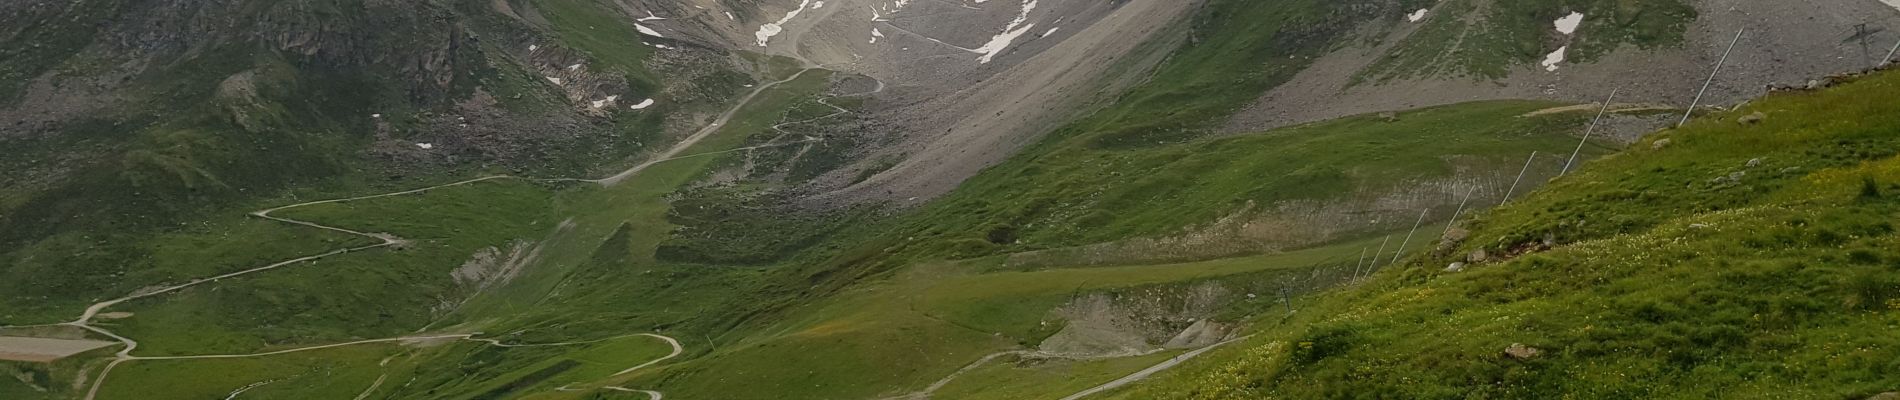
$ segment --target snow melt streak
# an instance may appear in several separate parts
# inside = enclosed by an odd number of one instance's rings
[[[755,35],[759,46],[764,47],[768,45],[770,39],[783,31],[782,24],[787,23],[811,5],[811,0],[802,0],[797,8],[788,13],[782,18],[775,22],[761,25]]]
[[[1005,27],[1002,33],[995,35],[987,44],[974,50],[982,54],[977,60],[980,64],[985,64],[991,61],[993,57],[1009,47],[1016,38],[1026,33],[1034,27],[1033,23],[1026,23],[1030,14],[1037,5],[1037,0],[1024,0],[1022,8],[1018,16]]]

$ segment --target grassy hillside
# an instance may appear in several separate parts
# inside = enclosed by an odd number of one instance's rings
[[[1061,321],[1049,312],[1076,296],[1135,287],[1241,276],[1267,281],[1274,277],[1305,273],[1314,267],[1350,264],[1363,242],[1284,254],[1184,264],[1024,271],[997,269],[997,258],[958,262],[931,263],[910,268],[889,280],[864,284],[811,305],[798,308],[787,317],[746,338],[725,344],[698,359],[660,370],[634,382],[684,397],[712,397],[736,399],[797,398],[865,398],[916,390],[989,353],[1034,345],[1060,328]],[[734,376],[745,376],[750,385],[735,386],[726,382]]]
[[[165,252],[177,243],[214,243],[220,235],[255,234],[261,243],[285,227],[236,217],[237,212],[312,198],[395,190],[503,170],[524,175],[579,176],[625,164],[661,136],[666,115],[717,110],[753,80],[705,57],[675,63],[705,68],[665,82],[643,64],[651,52],[636,40],[630,21],[615,20],[603,5],[589,1],[561,1],[548,15],[579,18],[542,30],[493,12],[485,1],[368,3],[354,1],[256,2],[245,7],[194,8],[190,2],[87,0],[66,8],[24,4],[23,25],[0,30],[0,51],[10,52],[0,72],[19,80],[90,88],[58,95],[109,98],[100,108],[57,123],[21,125],[19,134],[0,135],[0,165],[17,172],[0,178],[0,271],[19,279],[0,280],[0,325],[48,321],[45,312],[92,301],[95,293],[117,293],[210,270],[225,261],[206,254],[195,264]],[[503,44],[541,40],[541,55],[599,64],[603,81],[628,80],[637,92],[652,94],[671,86],[691,87],[693,93],[649,110],[594,117],[579,116],[561,91],[532,70],[536,61]],[[252,249],[224,248],[237,266],[332,243],[288,240]],[[62,104],[16,103],[24,94],[11,88],[0,107],[58,107]],[[583,22],[595,28],[586,38],[559,31]],[[172,14],[180,21],[144,24]],[[70,21],[103,21],[77,28]],[[437,142],[434,149],[418,149],[423,142]]]
[[[1679,45],[1690,23],[1696,19],[1697,11],[1690,2],[1678,0],[1637,1],[1615,0],[1531,0],[1509,1],[1455,0],[1438,2],[1410,2],[1407,12],[1428,8],[1427,18],[1416,31],[1398,42],[1380,59],[1359,74],[1359,79],[1377,81],[1426,77],[1466,77],[1476,79],[1503,78],[1518,68],[1535,63],[1560,47],[1567,47],[1566,58],[1572,61],[1589,62],[1623,46],[1650,49]],[[1567,36],[1556,31],[1554,21],[1579,12],[1585,17],[1575,33]]]
[[[1183,233],[1254,204],[1266,209],[1287,202],[1341,202],[1405,192],[1424,182],[1497,173],[1515,174],[1532,150],[1552,154],[1576,144],[1570,134],[1587,122],[1588,115],[1558,114],[1528,117],[1519,116],[1553,104],[1536,102],[1493,102],[1403,112],[1390,121],[1372,114],[1257,134],[1172,145],[1113,151],[1068,149],[1004,165],[976,179],[926,212],[916,229],[940,245],[967,245],[979,251],[1043,249],[1103,242],[1123,238]],[[1340,221],[1344,229],[1361,233],[1402,228],[1412,222],[1393,219],[1380,226],[1363,226],[1364,221]]]
[[[703,173],[714,157],[694,157],[658,164],[618,186],[603,188],[590,184],[549,184],[503,178],[407,195],[285,209],[272,214],[368,232],[391,233],[412,241],[404,246],[349,253],[122,304],[110,309],[132,314],[94,323],[140,341],[138,356],[239,354],[428,332],[497,332],[487,336],[518,344],[581,342],[573,345],[503,348],[471,342],[401,346],[373,344],[245,359],[131,361],[115,371],[101,398],[134,398],[139,387],[160,398],[185,398],[229,391],[254,382],[305,382],[297,385],[263,384],[253,390],[260,396],[306,397],[360,391],[376,378],[405,385],[385,387],[371,398],[420,398],[494,399],[544,394],[563,384],[593,381],[671,351],[652,338],[625,336],[700,318],[695,309],[670,310],[668,304],[709,307],[747,293],[737,288],[750,272],[676,268],[652,264],[652,250],[665,235],[666,196]],[[228,221],[156,236],[131,245],[152,248],[151,267],[135,281],[115,281],[123,290],[37,298],[47,305],[23,309],[20,321],[67,320],[94,299],[161,282],[172,283],[366,242],[362,239],[299,226],[233,216]],[[764,92],[718,132],[688,149],[685,154],[714,153],[741,145],[748,137],[782,119],[797,99],[822,90],[829,77],[824,71],[807,71],[801,78]],[[666,291],[681,281],[627,271],[638,266],[713,277],[720,287]],[[525,259],[532,268],[512,274],[492,274],[482,284],[461,279],[471,264],[500,265]],[[28,377],[52,373],[44,366],[8,363]],[[635,247],[621,252],[597,252],[606,242]],[[0,390],[26,390],[10,379],[0,381]],[[277,199],[256,207],[278,206],[299,200]]]
[[[1900,146],[1900,105],[1865,100],[1900,95],[1900,74],[1890,70],[1819,92],[1778,93],[1734,111],[1712,114],[1680,129],[1656,134],[1623,153],[1594,162],[1529,197],[1471,221],[1472,239],[1385,273],[1366,285],[1324,296],[1293,318],[1266,320],[1253,340],[1120,397],[1129,399],[1395,396],[1413,398],[1735,398],[1857,399],[1900,388],[1900,341],[1888,334],[1900,318],[1900,236],[1892,224],[1900,217]],[[1486,256],[1463,273],[1440,272],[1451,261],[1474,261],[1476,249]],[[1516,343],[1541,350],[1533,357],[1512,357],[1503,351]],[[1758,113],[1767,117],[1759,124],[1739,123],[1737,118]]]
[[[1210,271],[1177,264],[1040,271],[1016,269],[993,257],[972,264],[937,261],[1177,233],[1255,204],[1373,198],[1407,189],[1409,183],[1505,171],[1506,184],[1531,150],[1568,153],[1588,114],[1520,115],[1554,105],[1537,102],[1480,103],[1400,113],[1391,117],[1370,115],[1240,137],[1200,138],[1200,127],[1246,102],[1302,65],[1296,54],[1324,49],[1345,34],[1326,30],[1340,22],[1369,18],[1381,12],[1315,1],[1260,4],[1216,1],[1193,28],[1206,40],[1182,49],[1154,78],[1112,107],[1067,128],[1018,157],[975,178],[947,198],[884,225],[866,225],[788,256],[768,241],[759,259],[784,259],[776,269],[692,269],[641,265],[647,243],[637,238],[633,251],[613,250],[605,259],[634,258],[637,270],[619,269],[672,282],[656,290],[686,299],[610,293],[592,288],[624,287],[605,264],[561,296],[602,303],[625,297],[648,298],[676,313],[696,313],[704,318],[740,318],[734,325],[706,333],[713,348],[689,361],[633,380],[682,397],[761,398],[864,398],[918,389],[990,352],[1034,346],[1061,326],[1049,312],[1078,296],[1239,276],[1234,282],[1268,281],[1292,272],[1349,264],[1363,248],[1379,246],[1377,235],[1409,227],[1417,209],[1404,210],[1408,219],[1367,227],[1327,240],[1351,244],[1210,263],[1224,266]],[[672,235],[672,245],[755,243],[766,234],[741,228],[820,231],[836,222],[748,225],[756,216],[707,204],[728,199],[713,195],[684,196],[671,214],[697,244]],[[572,314],[543,324],[574,329],[608,322],[598,313]],[[709,308],[703,301],[719,290],[754,290]],[[1227,317],[1258,311],[1264,303],[1249,303]],[[720,251],[732,263],[755,254]],[[1019,371],[986,370],[983,376],[1008,376]],[[1586,156],[1604,151],[1604,145],[1592,145]],[[740,375],[754,384],[730,385]],[[661,325],[691,332],[701,328]]]
[[[1517,119],[1518,115],[1550,104],[1506,102],[1406,112],[1389,118],[1368,115],[1261,134],[1211,140],[1203,138],[1212,126],[1308,65],[1312,58],[1357,39],[1351,27],[1381,18],[1399,18],[1404,5],[1381,2],[1282,1],[1278,2],[1213,1],[1196,16],[1188,34],[1193,38],[1157,69],[1151,79],[1122,95],[1115,103],[1061,129],[1007,161],[965,182],[960,189],[903,221],[906,253],[954,257],[1067,247],[1132,238],[1186,234],[1249,206],[1258,207],[1244,218],[1286,217],[1272,209],[1288,202],[1331,202],[1366,201],[1415,189],[1424,182],[1482,176],[1508,169],[1507,180],[1532,150],[1568,154],[1565,134],[1579,130],[1585,116],[1562,114]],[[1404,228],[1396,217],[1372,227],[1340,226],[1361,233]],[[1339,239],[1294,228],[1292,234],[1311,244]]]

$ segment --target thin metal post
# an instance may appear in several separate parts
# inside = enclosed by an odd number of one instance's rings
[[[1747,28],[1741,28],[1738,32],[1706,81],[1685,114],[1682,119],[1677,125],[1677,128],[1685,124],[1689,120],[1697,106],[1714,79],[1720,71],[1734,48]]]
[[[1351,276],[1353,280],[1357,280],[1359,276],[1360,272],[1364,265],[1367,248],[1363,248],[1358,262],[1355,266],[1355,270]]]
[[[1382,241],[1381,247],[1373,255],[1372,263],[1368,265],[1367,275],[1376,270],[1377,261],[1382,255],[1384,250],[1389,242],[1390,236],[1388,233]]]
[[[1511,186],[1504,195],[1503,199],[1500,203],[1500,207],[1508,203],[1510,198],[1527,172],[1529,167],[1535,159],[1537,155],[1537,151],[1533,151]]]
[[[1443,233],[1441,233],[1441,238],[1449,234],[1449,230],[1454,226],[1456,221],[1471,198],[1475,195],[1476,187],[1472,187],[1468,192],[1464,199],[1454,213],[1447,225]]]
[[[1396,251],[1392,261],[1387,264],[1393,266],[1402,254],[1416,230],[1422,223],[1429,211],[1429,207],[1422,210],[1420,215],[1414,226],[1400,246]]]
[[[1609,96],[1605,101],[1599,112],[1586,131],[1586,132],[1560,172],[1559,176],[1565,175],[1575,162],[1581,151],[1607,111],[1616,96],[1620,91],[1620,87],[1613,90]]]
[[[1879,65],[1881,67],[1891,64],[1896,53],[1896,52],[1900,52],[1900,41],[1897,41],[1895,45],[1886,56]]]
[[[1281,289],[1281,295],[1283,302],[1287,310],[1287,315],[1294,315],[1294,310],[1291,304],[1290,290],[1284,283]]]

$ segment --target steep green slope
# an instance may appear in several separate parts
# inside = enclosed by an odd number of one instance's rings
[[[253,1],[238,7],[206,7],[192,2],[88,0],[61,6],[48,2],[19,2],[23,24],[2,30],[6,80],[47,87],[6,91],[0,109],[65,117],[19,125],[0,137],[0,165],[16,172],[0,178],[0,270],[17,279],[0,280],[0,324],[48,322],[47,312],[94,300],[80,294],[115,293],[194,274],[174,267],[156,247],[203,232],[237,229],[240,221],[193,231],[194,222],[304,198],[387,191],[496,171],[545,176],[581,176],[622,166],[662,136],[666,115],[715,111],[752,80],[711,55],[673,62],[698,71],[662,83],[644,63],[651,55],[631,26],[596,1],[563,1],[547,15],[593,17],[567,22],[598,27],[588,38],[570,38],[567,24],[541,28],[496,13],[487,2]],[[670,86],[691,92],[648,110],[588,113],[571,103],[565,91],[627,91],[654,97]],[[553,85],[536,68],[550,62],[590,64],[587,87]],[[541,43],[535,53],[512,48],[517,43]],[[264,248],[251,258],[280,254]],[[100,21],[74,28],[71,21]]]
[[[1631,1],[1623,0],[1529,0],[1509,1],[1453,0],[1434,2],[1414,2],[1408,12],[1422,8],[1428,12],[1416,32],[1395,43],[1389,51],[1357,76],[1361,80],[1384,81],[1410,78],[1461,77],[1476,79],[1494,79],[1506,77],[1514,69],[1535,63],[1557,48],[1566,47],[1566,58],[1573,61],[1590,62],[1623,46],[1654,49],[1679,45],[1698,13],[1690,2],[1678,0]],[[1570,36],[1557,32],[1554,21],[1581,13],[1583,21]]]
[[[1390,396],[1413,398],[1860,398],[1900,388],[1900,340],[1889,334],[1900,321],[1900,211],[1899,104],[1870,100],[1900,95],[1900,74],[1890,70],[1819,92],[1785,92],[1653,136],[1630,150],[1590,164],[1522,201],[1470,221],[1471,239],[1386,272],[1365,285],[1326,295],[1293,318],[1266,321],[1252,340],[1119,398],[1293,398]],[[1452,261],[1475,262],[1463,273],[1440,272]],[[1539,350],[1534,356],[1505,354],[1515,343]],[[1767,118],[1759,123],[1737,122],[1756,113]]]
[[[369,339],[384,341],[252,357],[129,361],[114,371],[100,398],[191,398],[265,381],[254,390],[258,396],[311,397],[364,390],[373,381],[405,382],[368,391],[377,398],[497,399],[544,394],[559,386],[596,380],[668,354],[672,348],[650,336],[631,336],[699,317],[690,310],[668,310],[669,304],[712,305],[744,291],[695,292],[715,300],[698,303],[663,289],[681,282],[627,271],[635,267],[659,268],[648,259],[664,229],[665,196],[703,174],[715,155],[730,149],[783,118],[795,100],[823,89],[830,74],[815,70],[763,92],[720,129],[683,152],[685,158],[657,164],[617,186],[500,178],[394,196],[285,208],[269,215],[406,238],[403,245],[341,254],[116,305],[108,311],[128,313],[94,320],[93,324],[141,341],[134,356],[185,356],[283,351]],[[232,222],[149,238],[161,250],[149,281],[173,283],[374,241],[300,225],[233,217]],[[44,309],[44,321],[69,319],[91,298],[134,292],[138,286],[88,295]],[[69,366],[5,362],[0,368],[28,377],[76,374]],[[394,340],[409,336],[484,331],[508,347],[461,339]],[[585,250],[637,241],[646,243],[641,255],[597,256]],[[68,391],[64,385],[26,398],[59,398],[87,389],[82,385]],[[0,381],[0,393],[31,391],[12,379]],[[672,268],[721,277],[746,274]],[[101,360],[93,358],[87,373],[96,374]]]
[[[1019,241],[1072,237],[1070,244],[1121,239],[1144,233],[1136,223],[1149,222],[1158,233],[1246,208],[1247,201],[1271,204],[1290,198],[1328,201],[1390,191],[1406,182],[1488,171],[1515,174],[1530,150],[1553,152],[1570,149],[1589,115],[1564,113],[1522,116],[1552,104],[1537,102],[1485,102],[1400,113],[1395,119],[1365,116],[1239,137],[1197,140],[1189,143],[1095,152],[1069,165],[1042,166],[1046,173],[1009,177],[1011,184],[966,186],[947,201],[884,225],[853,231],[775,269],[759,271],[752,282],[711,271],[642,266],[639,275],[661,274],[673,282],[659,293],[689,294],[697,301],[721,300],[726,304],[657,299],[674,313],[693,312],[701,319],[668,329],[704,330],[709,319],[744,317],[732,329],[707,332],[718,345],[708,353],[635,382],[687,397],[762,398],[846,398],[893,394],[893,388],[916,390],[991,352],[1034,347],[1063,326],[1053,311],[1075,298],[1102,293],[1141,293],[1136,287],[1167,287],[1167,291],[1220,279],[1234,292],[1275,293],[1280,287],[1265,283],[1326,267],[1336,280],[1364,249],[1382,245],[1378,234],[1410,227],[1366,228],[1320,242],[1350,244],[1202,263],[1076,268],[1081,261],[1052,261],[1047,271],[1010,264],[1007,257],[989,257],[971,262],[936,262],[1028,248],[1015,242],[995,244],[979,230],[964,230],[966,221],[992,216],[961,209],[978,197],[996,205],[1027,204],[1018,197],[1089,198],[1088,192],[1136,192],[1135,200],[1049,206],[1048,215],[1077,215],[1070,207],[1114,214],[1128,225],[1091,229],[1038,221]],[[632,287],[601,271],[560,297],[617,303],[654,296],[611,287]],[[612,314],[641,315],[632,311],[577,311],[541,323],[570,330],[605,323]],[[1258,311],[1265,304],[1226,299],[1236,308],[1224,320]],[[748,293],[708,296],[699,289],[713,284]],[[739,389],[722,382],[732,376],[745,375],[756,383]],[[702,202],[675,203],[697,214],[713,214]],[[637,261],[590,266],[585,271],[643,265]],[[1309,178],[1283,171],[1337,170]],[[1304,196],[1283,196],[1281,192],[1327,189]],[[741,225],[753,217],[722,215]],[[824,288],[842,284],[834,297]],[[637,248],[630,254],[650,254],[649,249]]]
[[[1323,2],[1301,1],[1270,2],[1213,1],[1196,16],[1188,36],[1197,39],[1182,46],[1147,81],[1123,94],[1114,104],[1066,126],[1007,161],[965,182],[961,188],[906,220],[905,233],[914,252],[954,257],[1068,247],[1136,238],[1188,235],[1222,218],[1280,223],[1306,215],[1275,209],[1289,203],[1351,203],[1407,193],[1418,185],[1456,179],[1486,179],[1500,171],[1507,180],[1533,149],[1549,154],[1569,153],[1559,134],[1575,131],[1583,115],[1563,114],[1531,118],[1516,117],[1546,104],[1506,102],[1356,117],[1265,134],[1204,141],[1210,129],[1272,87],[1286,81],[1321,55],[1364,38],[1353,27],[1383,18],[1401,18],[1408,4],[1372,1]],[[1326,228],[1340,228],[1344,232],[1325,233],[1311,227],[1290,226],[1282,237],[1248,245],[1252,248],[1285,248],[1324,243],[1368,232],[1401,229],[1410,222],[1388,217],[1371,227],[1343,215],[1381,211],[1416,212],[1364,208],[1345,211]],[[1421,196],[1423,203],[1459,202]]]

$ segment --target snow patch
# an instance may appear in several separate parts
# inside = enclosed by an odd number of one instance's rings
[[[1060,28],[1061,27],[1054,27],[1043,33],[1041,36],[1046,37],[1052,35],[1057,32]]]
[[[668,18],[657,17],[651,10],[647,10],[649,16],[640,18],[636,20],[642,22],[656,20],[665,20]]]
[[[820,9],[825,5],[824,1],[820,0],[821,1],[817,1],[813,4],[812,9],[817,10],[815,9]]]
[[[538,45],[532,45],[532,44],[528,47],[528,51],[532,52],[538,50]]]
[[[575,71],[579,69],[582,65],[577,63],[569,66],[566,68],[571,71]]]
[[[1014,40],[1034,27],[1034,23],[1026,23],[1030,14],[1037,5],[1037,0],[1024,0],[1022,8],[1017,17],[1005,26],[1003,32],[996,35],[986,44],[974,50],[982,55],[976,60],[981,64],[986,64],[991,61],[993,57],[1009,47]]]
[[[724,15],[728,17],[730,21],[731,20],[735,20],[736,22],[736,19],[732,13],[728,12],[724,12]]]
[[[1429,9],[1420,9],[1406,16],[1409,22],[1417,22],[1425,18],[1429,12]]]
[[[1567,35],[1574,34],[1586,15],[1579,12],[1574,12],[1566,16],[1555,21],[1554,24],[1558,32]]]
[[[873,28],[869,42],[873,44],[877,43],[879,39],[886,36],[877,28]]]
[[[630,106],[631,110],[639,110],[647,108],[651,106],[655,103],[654,99],[649,98],[637,104]]]
[[[635,26],[637,31],[643,34],[656,37],[665,37],[656,31],[643,25],[635,23]]]
[[[755,35],[757,39],[757,44],[761,47],[766,47],[772,37],[784,31],[781,25],[788,22],[807,8],[810,4],[812,0],[801,0],[800,5],[795,9],[789,12],[783,17],[775,22],[761,25]]]
[[[416,143],[416,146],[420,148],[426,150],[435,148],[433,147],[435,146],[431,143]]]
[[[372,114],[370,118],[379,119],[382,117],[382,114],[378,113],[376,114]]]
[[[557,85],[563,84],[563,80],[559,78],[550,76],[548,77],[544,77],[548,80],[553,83]]]
[[[1546,56],[1544,60],[1539,64],[1544,67],[1546,71],[1555,71],[1559,69],[1558,64],[1564,62],[1566,57],[1567,46],[1563,46]]]

